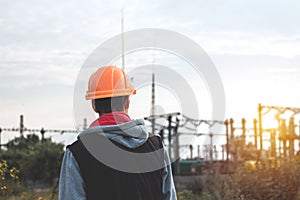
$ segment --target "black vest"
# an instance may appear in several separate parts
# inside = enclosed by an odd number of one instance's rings
[[[67,147],[70,149],[79,166],[81,175],[84,181],[87,200],[97,200],[101,199],[108,200],[158,200],[162,199],[162,181],[164,170],[162,169],[145,173],[129,173],[116,170],[105,165],[93,157],[84,146],[79,138],[77,141]],[[131,152],[140,153],[145,153],[155,151],[164,147],[160,138],[156,136],[152,136],[141,146],[135,149],[126,148],[122,146],[121,148]],[[114,142],[117,146],[121,146]]]

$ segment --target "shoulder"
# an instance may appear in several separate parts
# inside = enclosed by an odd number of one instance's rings
[[[66,146],[66,149],[74,148],[74,146],[77,146],[81,144],[79,144],[80,142],[78,138],[77,140],[73,142],[73,143]]]
[[[69,150],[75,158],[77,161],[79,156],[81,156],[79,157],[85,156],[86,150],[80,139],[78,138],[76,141],[69,145],[67,145],[66,150],[67,151]]]
[[[161,147],[163,147],[163,141],[160,135],[153,134],[149,134],[148,142],[149,141],[150,141],[156,144]]]

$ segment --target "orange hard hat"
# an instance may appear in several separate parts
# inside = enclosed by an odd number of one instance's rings
[[[94,99],[105,98],[121,96],[127,96],[132,94],[136,94],[136,90],[135,89],[132,85],[130,81],[130,79],[126,74],[123,69],[121,69],[115,66],[105,66],[100,68],[95,72],[91,75],[90,80],[89,78],[88,90],[86,94],[86,99],[89,100]]]

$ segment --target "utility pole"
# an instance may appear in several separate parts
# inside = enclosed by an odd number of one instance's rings
[[[242,149],[246,144],[246,122],[245,118],[242,118]]]
[[[213,160],[213,134],[211,133],[209,134],[210,140],[209,155],[211,163]]]
[[[179,174],[180,172],[180,165],[179,158],[180,160],[179,156],[180,158],[179,153],[179,136],[178,132],[179,124],[179,120],[177,116],[176,118],[176,125],[174,129],[175,141],[175,153],[174,151],[175,159],[176,160],[175,163],[176,174]]]
[[[172,128],[172,117],[170,114],[168,117],[168,145],[169,143],[168,151],[170,159],[172,158],[172,156],[171,152],[172,148],[171,140],[172,138],[171,139],[172,135],[171,137],[172,132],[171,134]]]
[[[24,119],[23,115],[20,115],[20,127],[19,132],[20,130],[20,135],[23,139],[24,127]]]
[[[279,157],[283,156],[282,155],[282,144],[281,146],[282,140],[282,136],[281,127],[281,123],[279,113],[275,115],[275,119],[276,119],[278,124],[279,138]]]
[[[229,126],[227,118],[224,123],[226,130],[226,161],[230,160],[229,159],[229,131],[228,124]]]
[[[217,147],[215,144],[213,150],[214,148],[214,155],[216,161],[218,158],[218,154]]]
[[[290,158],[293,158],[294,156],[294,144],[295,134],[295,130],[294,117],[290,117],[289,122],[289,133],[288,131],[289,139],[289,152]]]
[[[223,145],[221,146],[222,148],[222,161],[224,161],[224,157],[225,159],[224,154],[225,150],[226,146],[227,145]]]
[[[234,132],[235,128],[233,126],[234,121],[231,117],[229,122],[230,128],[230,139],[231,149],[233,149],[233,153],[232,153],[234,161],[238,160],[237,159],[237,155],[236,142],[234,136]]]
[[[254,118],[253,120],[254,134],[254,142],[255,148],[257,151],[258,147],[257,134],[257,119]]]
[[[45,139],[44,135],[46,131],[45,131],[43,127],[40,132],[42,137],[42,140],[41,138],[42,143],[43,143]]]
[[[275,129],[271,129],[270,131],[270,135],[271,149],[271,157],[275,157],[276,159],[276,131]]]
[[[281,121],[281,135],[283,143],[283,154],[285,158],[287,155],[287,133],[286,135],[287,130],[286,125],[286,121],[283,119],[279,120]]]
[[[190,151],[190,159],[193,159],[193,145],[189,145]]]
[[[83,130],[87,129],[87,120],[88,119],[84,118],[83,125]]]
[[[259,104],[258,109],[258,113],[259,117],[258,115],[259,125],[259,129],[260,145],[260,151],[262,154],[263,146],[263,134],[262,119],[262,113],[261,113],[263,108],[262,108],[261,104]]]

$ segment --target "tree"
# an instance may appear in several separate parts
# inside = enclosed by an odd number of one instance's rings
[[[7,150],[2,150],[0,153],[0,160],[7,160],[7,162],[13,166],[16,166],[20,171],[20,176],[21,180],[32,181],[42,183],[52,184],[54,179],[59,176],[60,166],[62,158],[64,151],[64,145],[52,142],[51,139],[48,139],[41,141],[37,135],[29,135],[26,137],[19,137],[14,139],[7,144]]]

